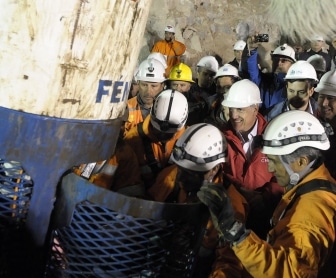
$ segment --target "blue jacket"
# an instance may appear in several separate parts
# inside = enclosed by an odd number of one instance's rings
[[[247,68],[251,81],[253,82],[259,87],[261,96],[262,103],[260,107],[260,113],[265,114],[268,109],[276,104],[285,100],[286,98],[285,77],[285,73],[274,74],[276,73],[265,73],[261,72],[258,66],[258,59],[257,61],[258,56],[257,49],[252,50],[250,55],[247,59]]]

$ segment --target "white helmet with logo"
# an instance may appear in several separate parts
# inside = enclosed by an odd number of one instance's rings
[[[233,76],[239,78],[238,69],[230,64],[225,64],[225,65],[219,68],[215,76],[215,78],[221,77],[224,76]]]
[[[161,92],[156,98],[153,104],[151,111],[151,116],[150,121],[153,127],[158,130],[164,133],[174,133],[183,128],[187,120],[188,114],[188,103],[186,97],[181,93],[175,90],[168,89]]]
[[[215,57],[211,56],[206,56],[202,58],[201,58],[197,64],[197,67],[202,67],[207,68],[207,69],[216,73],[218,70],[219,65],[218,62]]]
[[[336,70],[332,70],[325,73],[321,78],[319,83],[315,89],[315,91],[319,93],[320,94],[328,95],[331,96],[336,97]]]
[[[163,68],[167,68],[167,60],[165,56],[165,55],[162,54],[158,52],[153,52],[148,55],[147,59],[153,59],[157,60],[162,63],[162,65],[165,67]]]
[[[290,66],[287,73],[285,77],[285,80],[289,80],[306,79],[310,79],[316,82],[320,81],[318,80],[315,68],[307,61],[301,60],[299,60]]]
[[[174,26],[170,25],[168,25],[166,26],[164,31],[167,32],[175,33],[175,29]]]
[[[309,112],[297,110],[291,110],[286,112],[285,112],[274,118],[269,122],[263,134],[262,151],[263,153],[273,155],[285,155],[293,153],[298,148],[306,146],[313,147],[322,150],[327,150],[330,146],[329,140],[324,128],[317,118]]]
[[[162,83],[166,80],[165,75],[165,69],[163,64],[157,60],[152,58],[144,60],[139,66],[138,69],[134,79],[147,82],[158,82]]]
[[[236,50],[243,51],[246,45],[246,42],[242,40],[238,40],[234,45],[233,49]]]
[[[284,45],[279,46],[272,52],[271,56],[279,57],[283,57],[288,58],[293,62],[297,61],[296,60],[295,56],[295,52],[293,48],[290,46],[286,44],[282,44]]]
[[[248,107],[249,106],[262,103],[260,96],[260,91],[258,86],[253,82],[247,79],[243,79],[243,80],[238,81],[233,84],[227,94],[226,98],[223,100],[222,105],[227,107],[240,108]]]
[[[222,132],[213,125],[205,123],[201,123],[189,126],[176,143],[171,156],[171,159],[174,163],[183,168],[195,171],[208,171],[220,163],[225,162],[227,154],[227,142]]]

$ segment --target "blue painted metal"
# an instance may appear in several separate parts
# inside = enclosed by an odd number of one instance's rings
[[[32,178],[34,185],[29,212],[28,213],[26,225],[33,239],[34,245],[41,248],[44,244],[55,199],[56,188],[60,178],[64,172],[73,166],[82,163],[106,159],[113,153],[120,128],[121,120],[86,120],[64,119],[33,114],[0,107],[0,158],[5,158],[11,160],[19,161],[24,169]]]

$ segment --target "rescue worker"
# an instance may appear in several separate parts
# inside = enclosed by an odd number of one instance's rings
[[[174,66],[171,71],[169,75],[168,81],[170,89],[176,90],[184,94],[187,99],[188,103],[188,117],[186,125],[189,126],[198,123],[203,122],[206,115],[208,111],[208,107],[206,102],[195,89],[195,82],[192,78],[192,71],[190,67],[183,63]]]
[[[224,171],[227,175],[237,187],[249,203],[250,209],[247,221],[247,225],[255,230],[261,237],[265,237],[269,228],[265,220],[269,219],[278,201],[280,200],[283,190],[276,182],[274,175],[267,170],[267,157],[260,150],[258,138],[262,133],[267,123],[263,116],[258,112],[261,101],[259,88],[251,81],[247,79],[243,79],[233,84],[222,104],[229,108],[229,121],[227,128],[224,132],[228,142],[228,160],[224,165]]]
[[[245,217],[247,208],[247,204],[243,197],[239,194],[235,187],[231,185],[229,180],[224,180],[223,171],[223,163],[226,159],[227,144],[226,139],[222,132],[212,124],[200,123],[188,127],[184,133],[178,140],[175,145],[171,158],[173,165],[163,170],[159,175],[155,184],[147,191],[154,201],[173,203],[188,203],[199,202],[196,194],[202,185],[212,183],[219,184],[227,189],[233,200],[233,204],[235,207],[236,215],[241,221],[245,221]],[[209,274],[212,263],[214,259],[214,252],[218,242],[217,232],[209,221],[205,236],[203,240],[194,277],[204,277]]]
[[[326,72],[322,77],[316,89],[318,96],[318,111],[317,116],[324,125],[328,127],[329,125],[329,134],[330,148],[324,153],[325,157],[325,164],[328,169],[333,177],[336,178],[336,162],[335,158],[336,150],[336,70],[331,70],[333,71]]]
[[[139,86],[139,90],[137,95],[133,98],[129,99],[127,103],[129,111],[129,116],[128,120],[125,124],[125,134],[133,127],[144,120],[149,114],[155,98],[165,87],[165,82],[166,78],[164,77],[165,71],[164,65],[158,60],[153,58],[149,58],[141,62],[135,75],[135,79],[137,80]]]
[[[210,112],[210,108],[212,104],[216,97],[216,85],[214,81],[214,78],[217,72],[219,67],[218,62],[214,56],[206,56],[201,58],[197,64],[197,68],[196,87],[195,91],[199,92],[200,96],[207,101],[209,111],[207,112]]]
[[[188,115],[188,103],[186,98],[181,92],[169,89],[161,92],[156,98],[150,113],[143,122],[134,127],[125,135],[124,140],[131,145],[137,156],[141,171],[142,178],[147,188],[151,186],[159,172],[168,165],[170,155],[175,143],[185,130],[185,125]]]
[[[318,80],[316,72],[313,66],[307,61],[296,61],[289,69],[285,77],[286,87],[286,91],[287,99],[275,105],[265,116],[268,121],[283,112],[290,110],[299,110],[306,111],[312,114],[316,115],[317,107],[317,103],[313,96],[315,87],[319,80]]]
[[[165,72],[165,76],[168,77],[171,70],[173,66],[179,64],[181,61],[181,55],[185,54],[186,46],[181,42],[176,40],[175,37],[175,30],[174,26],[168,24],[165,28],[165,39],[157,41],[154,45],[151,51],[152,52],[158,52],[164,55],[166,58],[167,63],[167,67]]]
[[[238,71],[241,78],[246,78],[242,71],[242,64],[241,66],[243,50],[245,49],[246,43],[244,40],[238,40],[234,45],[233,49],[235,58],[231,61],[227,64],[229,64],[235,67]]]
[[[272,72],[268,73],[263,73],[258,66],[258,45],[254,36],[250,38],[249,37],[247,46],[244,51],[242,65],[247,65],[247,69],[243,69],[249,73],[249,79],[255,83],[259,87],[262,103],[260,109],[261,114],[266,115],[272,106],[286,99],[285,82],[284,78],[287,73],[290,66],[296,61],[294,48],[286,44],[277,47],[271,55],[272,61]]]
[[[271,219],[272,225],[266,241],[257,236],[253,230],[246,229],[244,223],[236,219],[230,198],[223,187],[212,185],[204,185],[197,195],[202,202],[208,206],[213,221],[223,241],[230,245],[235,255],[241,263],[242,269],[239,277],[333,277],[335,273],[335,254],[331,254],[334,246],[336,229],[335,219],[336,195],[335,182],[323,163],[321,152],[329,148],[329,141],[324,129],[316,117],[304,111],[295,110],[286,112],[271,120],[263,133],[262,152],[268,156],[268,169],[275,174],[278,183],[286,190]],[[223,266],[229,263],[222,260],[215,262],[211,278],[230,277]]]
[[[73,168],[74,173],[90,181],[90,182],[102,187],[128,196],[144,198],[146,196],[143,183],[141,178],[141,174],[139,165],[136,154],[129,144],[123,140],[124,129],[122,125],[115,148],[114,152],[109,159],[105,160],[86,164],[82,164]],[[128,110],[126,107],[122,120],[124,123],[128,118]]]
[[[216,88],[216,98],[212,104],[210,114],[204,121],[214,125],[223,131],[226,127],[227,123],[229,119],[229,115],[228,107],[222,106],[222,102],[224,99],[224,97],[235,82],[241,79],[236,68],[230,64],[225,64],[224,66],[220,67],[215,76]]]

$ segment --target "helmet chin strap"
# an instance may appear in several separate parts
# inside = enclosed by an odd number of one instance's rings
[[[286,170],[290,178],[289,185],[290,189],[291,188],[297,184],[300,180],[310,172],[313,170],[311,167],[314,164],[315,160],[311,161],[303,170],[298,173],[294,172],[291,168],[288,163],[284,162],[281,156],[280,155],[280,159]]]

